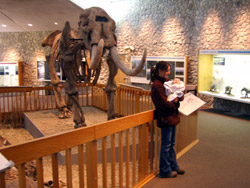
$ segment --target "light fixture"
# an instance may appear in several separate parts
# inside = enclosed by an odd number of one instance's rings
[[[31,27],[34,25],[32,24],[26,24]]]
[[[54,25],[58,25],[58,23],[56,22],[54,22]]]
[[[3,24],[2,23],[2,27],[7,27],[7,25]]]

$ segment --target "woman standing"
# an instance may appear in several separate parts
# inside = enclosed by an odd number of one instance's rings
[[[178,113],[178,109],[180,105],[179,102],[185,98],[183,97],[179,98],[175,98],[172,102],[167,101],[168,96],[166,94],[165,89],[163,85],[165,81],[169,81],[168,76],[170,73],[170,68],[171,70],[170,64],[164,61],[159,61],[151,70],[151,81],[153,82],[151,90],[151,97],[155,106],[155,116],[157,120],[157,126],[161,128],[161,145],[160,156],[159,173],[158,177],[163,178],[173,178],[177,176],[177,174],[183,174],[186,172],[180,168],[177,163],[176,157],[176,153],[174,149],[175,141],[176,129],[176,125],[180,122],[180,118]]]

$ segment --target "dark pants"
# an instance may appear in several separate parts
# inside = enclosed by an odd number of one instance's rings
[[[161,149],[160,154],[159,175],[164,177],[170,175],[172,171],[175,171],[179,169],[179,167],[177,163],[175,149],[174,151],[175,142],[176,130],[176,126],[171,126],[167,127],[161,128]]]

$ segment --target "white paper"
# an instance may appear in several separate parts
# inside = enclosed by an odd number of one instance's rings
[[[13,167],[14,165],[15,164],[11,161],[8,161],[0,152],[0,172],[2,172],[9,168]]]
[[[202,100],[191,93],[186,93],[184,96],[184,100],[180,102],[179,112],[187,116],[191,114],[191,113],[195,111],[205,104],[207,102],[202,101]]]

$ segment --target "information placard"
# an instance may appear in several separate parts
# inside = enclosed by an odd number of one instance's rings
[[[184,100],[180,102],[179,112],[187,116],[191,114],[192,113],[197,110],[207,102],[202,101],[202,100],[191,93],[186,93],[184,96]]]

